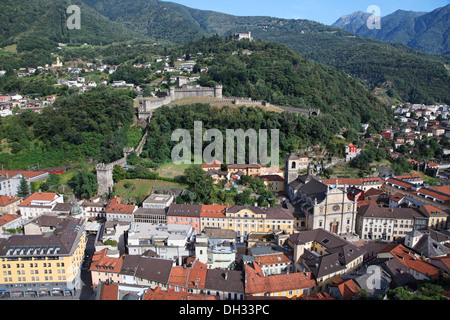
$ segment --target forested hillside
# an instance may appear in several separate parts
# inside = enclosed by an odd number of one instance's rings
[[[333,136],[341,133],[342,123],[334,116],[328,115],[308,118],[304,116],[287,112],[279,113],[271,111],[265,111],[257,107],[240,107],[232,108],[225,106],[221,108],[205,104],[195,104],[185,106],[170,107],[162,107],[156,111],[149,125],[149,133],[147,141],[144,147],[143,155],[148,156],[156,163],[162,163],[170,161],[172,148],[179,143],[171,141],[172,132],[176,129],[183,128],[189,130],[193,139],[194,121],[201,121],[203,130],[214,128],[222,131],[224,139],[223,145],[225,155],[226,137],[226,129],[241,129],[245,131],[249,129],[278,129],[280,133],[280,162],[287,153],[295,152],[313,146],[320,145],[332,155],[342,151],[347,141]],[[351,129],[344,134],[350,141],[357,138],[357,130]],[[202,150],[211,143],[204,141]],[[192,141],[192,155],[194,152],[194,141]],[[270,144],[268,140],[268,147],[270,153]],[[268,135],[270,139],[270,130]]]
[[[2,151],[0,155],[0,163],[6,168],[24,169],[30,166],[50,167],[66,165],[79,161],[108,162],[122,157],[122,150],[128,143],[127,133],[132,122],[134,113],[133,102],[133,91],[99,88],[80,95],[76,94],[60,98],[51,106],[45,107],[40,115],[32,111],[27,111],[14,117],[0,118],[0,136]]]
[[[103,16],[88,6],[82,0],[2,0],[0,3],[0,46],[10,45],[15,43],[19,52],[37,49],[55,50],[57,42],[70,43],[108,44],[117,41],[126,41],[135,38],[134,33],[119,23],[114,22]],[[72,14],[67,12],[67,8],[71,5],[77,5],[80,9],[80,29],[67,29],[67,21]]]
[[[344,127],[360,128],[360,123],[370,123],[380,130],[390,119],[389,110],[372,94],[368,91],[357,81],[338,70],[304,58],[300,54],[285,46],[275,43],[267,43],[260,41],[238,41],[223,39],[217,35],[206,39],[196,40],[184,45],[178,54],[203,52],[204,58],[197,59],[199,66],[208,66],[209,70],[206,74],[202,73],[199,83],[206,86],[212,86],[218,83],[224,85],[223,94],[229,96],[250,97],[256,100],[263,100],[275,104],[306,108],[318,108],[326,113],[334,115],[336,120]]]
[[[245,17],[229,15],[218,12],[194,9],[171,2],[152,0],[84,0],[87,4],[114,21],[119,22],[136,31],[158,39],[182,43],[200,37],[205,33],[224,36],[239,32],[251,31],[254,38],[270,42],[278,42],[289,46],[306,57],[339,69],[359,79],[371,90],[379,88],[394,100],[416,103],[450,103],[450,76],[444,64],[449,64],[448,58],[427,54],[413,50],[404,45],[393,45],[374,39],[355,36],[345,30],[324,25],[313,21],[259,16]],[[439,21],[434,21],[435,25],[439,25]],[[431,41],[426,45],[432,45]]]

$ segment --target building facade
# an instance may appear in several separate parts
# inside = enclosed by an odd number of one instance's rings
[[[55,193],[35,192],[24,199],[18,206],[20,213],[24,220],[32,219],[44,213],[45,212],[52,211],[57,203],[63,203],[63,196]]]
[[[75,296],[81,287],[80,272],[86,246],[86,238],[83,226],[80,221],[68,218],[62,220],[54,231],[40,235],[14,235],[0,242],[0,290],[12,297],[33,297],[50,296],[57,294]]]

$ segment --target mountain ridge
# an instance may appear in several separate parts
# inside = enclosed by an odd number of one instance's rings
[[[387,42],[398,42],[406,45],[412,48],[435,54],[450,55],[450,41],[449,37],[450,31],[450,4],[446,6],[438,8],[430,12],[418,12],[402,10],[398,10],[381,18],[381,29],[368,29],[365,24],[371,13],[365,13],[362,19],[358,19],[358,11],[340,18],[330,26],[342,28],[356,35],[375,38]]]

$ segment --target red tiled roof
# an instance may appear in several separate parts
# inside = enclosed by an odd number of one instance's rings
[[[101,272],[116,273],[120,273],[124,258],[124,255],[118,258],[107,257],[107,253],[108,249],[105,249],[94,253],[89,271],[93,271]]]
[[[33,178],[49,172],[45,171],[26,171],[8,170],[0,170],[0,175],[6,176],[7,173],[9,177],[12,177],[18,174],[20,174],[27,178]]]
[[[271,293],[288,291],[293,290],[313,288],[317,283],[311,278],[311,273],[305,273],[301,272],[297,273],[273,275],[269,276],[264,276],[261,268],[255,263],[245,264],[245,290],[246,294]]]
[[[354,297],[358,297],[360,288],[356,282],[352,279],[343,279],[339,278],[332,281],[334,282],[330,285],[330,287],[337,287],[339,290],[343,298],[343,300],[350,300]]]
[[[399,243],[398,245],[394,245],[388,246],[381,250],[380,252],[388,252],[392,254],[396,258],[407,268],[412,269],[421,273],[429,276],[434,279],[439,276],[439,269],[423,260],[418,256],[415,255],[414,252],[408,249]]]
[[[441,192],[446,194],[450,194],[450,186],[438,186],[436,187],[432,187],[429,189],[437,190],[435,191]]]
[[[109,300],[114,301],[112,300],[117,300],[118,296],[118,284],[113,283],[109,284],[105,283],[102,283],[100,296],[99,299],[100,300]]]
[[[207,270],[207,265],[196,260],[191,267],[187,268],[179,266],[172,267],[172,270],[168,281],[169,285],[172,285],[184,288],[192,288],[203,289],[205,285]]]
[[[372,200],[361,200],[357,202],[357,207],[361,207],[367,205],[377,205],[377,204],[376,200],[370,199]]]
[[[429,216],[432,214],[438,214],[444,216],[448,216],[448,214],[442,210],[435,207],[436,206],[430,205],[423,205],[419,208],[421,212],[422,212],[428,216]]]
[[[203,168],[218,168],[216,167],[220,168],[221,166],[221,162],[217,160],[216,160],[211,163],[205,163],[200,166]]]
[[[52,201],[56,198],[57,194],[55,193],[49,193],[41,192],[43,193],[35,192],[34,193],[25,198],[24,199],[19,205],[20,207],[27,206],[31,206],[31,202],[34,201]]]
[[[6,206],[12,203],[20,200],[21,198],[11,196],[1,195],[0,196],[0,206]]]
[[[225,210],[230,206],[218,205],[201,205],[200,217],[215,217],[224,218],[226,217]]]
[[[2,226],[18,218],[20,218],[20,215],[14,214],[2,214],[4,215],[0,215],[0,226]]]
[[[405,197],[406,196],[400,193],[396,193],[390,197],[390,200],[398,202],[399,201]]]
[[[107,204],[105,210],[106,213],[119,213],[132,214],[135,208],[135,206],[133,205],[129,205],[121,204],[121,200],[120,196],[110,200]]]
[[[269,255],[257,256],[255,257],[255,261],[260,265],[269,265],[283,263],[290,263],[293,261],[285,254],[275,254],[273,255]]]

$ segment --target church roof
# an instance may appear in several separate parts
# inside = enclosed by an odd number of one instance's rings
[[[309,197],[315,199],[319,202],[323,201],[325,198],[328,190],[328,186],[317,180],[310,175],[305,175],[307,176],[302,176],[298,178],[289,185],[296,191],[300,191],[305,194]],[[306,180],[306,183],[302,182]]]

